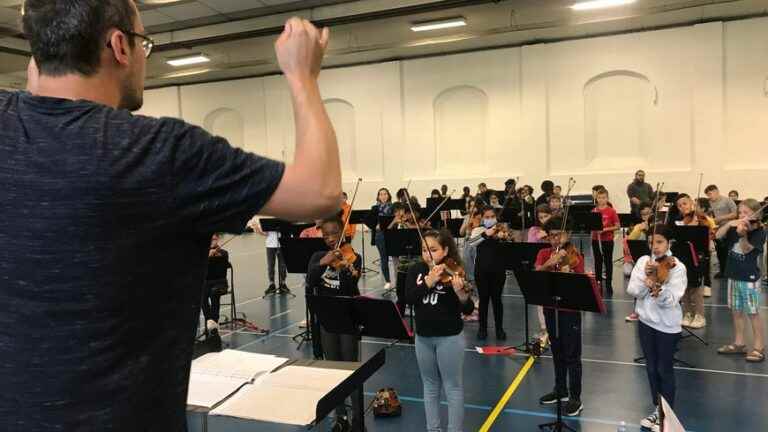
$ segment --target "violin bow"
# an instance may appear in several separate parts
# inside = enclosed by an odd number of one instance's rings
[[[565,231],[568,215],[569,215],[570,205],[568,204],[570,195],[571,192],[576,183],[575,179],[571,176],[568,181],[568,186],[566,194],[563,200],[563,219],[562,224],[561,231]]]
[[[693,210],[694,212],[694,216],[696,216],[697,212],[699,209],[699,202],[701,198],[703,176],[704,174],[703,172],[699,174],[699,176],[697,194],[696,201],[695,201]]]
[[[424,244],[426,244],[423,235],[421,231],[420,225],[417,219],[411,202],[411,198],[409,190],[412,180],[409,180],[404,192],[405,192],[407,204],[415,223],[416,227],[420,240]],[[433,257],[431,251],[428,246],[427,249],[430,259],[432,265],[435,265]]]
[[[358,193],[359,187],[363,179],[362,178],[358,178],[353,195],[350,205],[350,211],[345,219],[343,228],[342,228],[340,237],[335,249],[338,250],[341,246],[345,237],[344,234],[349,224],[351,217],[355,200]]]
[[[443,200],[436,208],[426,219],[427,220],[431,220],[431,219],[447,202],[450,198],[451,198],[452,194],[456,192],[456,189],[453,189]]]

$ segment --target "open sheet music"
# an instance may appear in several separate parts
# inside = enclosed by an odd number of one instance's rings
[[[187,402],[188,406],[211,409],[233,394],[244,385],[251,383],[257,378],[270,372],[285,363],[289,359],[270,355],[266,355],[233,350],[225,350],[218,353],[207,354],[193,361],[191,369]]]
[[[315,419],[317,404],[323,397],[349,377],[354,371],[298,366],[288,366],[273,373],[262,375],[251,384],[244,386],[231,398],[209,413],[213,416],[226,416],[266,422],[303,426],[311,424]]]

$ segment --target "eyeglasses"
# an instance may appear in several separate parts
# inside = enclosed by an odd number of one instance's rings
[[[145,58],[149,58],[152,52],[155,45],[155,41],[150,37],[146,35],[127,30],[120,29],[122,32],[129,36],[133,37],[137,37],[141,39],[141,46],[145,53]],[[107,46],[111,48],[111,42],[107,42]]]

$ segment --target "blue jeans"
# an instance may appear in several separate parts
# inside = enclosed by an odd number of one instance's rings
[[[375,244],[379,252],[380,256],[380,265],[382,274],[386,282],[389,283],[391,282],[390,277],[389,262],[389,258],[386,253],[384,231],[377,231],[375,235]]]
[[[676,389],[674,369],[674,357],[681,334],[669,334],[658,331],[639,321],[639,337],[641,346],[646,359],[646,368],[651,390],[651,394],[654,405],[658,405],[659,401],[658,397],[660,393],[669,403],[670,407],[674,408]]]
[[[448,432],[461,432],[463,427],[464,413],[463,370],[465,342],[463,332],[455,336],[435,337],[428,337],[416,336],[416,356],[423,383],[423,387],[427,432],[442,432],[440,417],[440,393],[442,387],[445,392],[448,403]]]

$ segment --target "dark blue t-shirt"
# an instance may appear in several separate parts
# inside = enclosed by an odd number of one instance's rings
[[[192,348],[212,231],[239,232],[270,198],[283,176],[285,165],[232,148],[226,141],[179,120],[147,118],[89,102],[37,97],[24,93],[0,93],[0,258],[0,431],[183,431]]]
[[[727,234],[725,243],[728,251],[728,255],[726,269],[726,277],[730,279],[742,281],[755,282],[759,280],[761,273],[759,266],[759,258],[763,251],[766,238],[766,234],[763,228],[758,228],[751,231],[747,234],[747,240],[753,248],[749,253],[744,254],[739,244],[740,237],[738,235],[735,228],[731,228]]]

